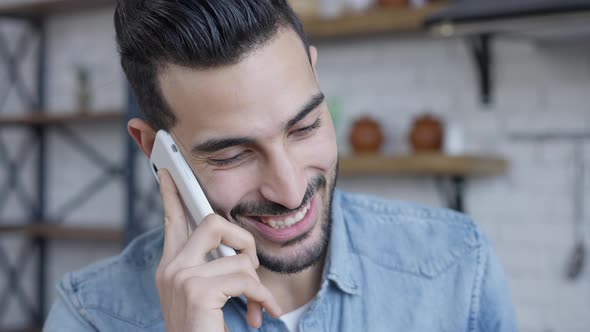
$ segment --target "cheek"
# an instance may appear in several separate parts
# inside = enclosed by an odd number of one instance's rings
[[[301,162],[309,169],[316,169],[322,171],[328,171],[334,166],[337,160],[337,149],[335,132],[331,122],[329,122],[322,126],[316,134],[298,147],[298,153],[301,157]]]
[[[217,213],[221,213],[225,218],[229,213],[229,211],[239,203],[246,194],[251,190],[252,184],[249,179],[252,179],[252,176],[248,176],[248,172],[244,170],[238,170],[231,172],[221,172],[218,174],[210,174],[203,183],[203,186],[210,203]]]

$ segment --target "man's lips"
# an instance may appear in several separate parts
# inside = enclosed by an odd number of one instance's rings
[[[280,243],[290,240],[308,231],[313,227],[317,216],[317,209],[316,196],[313,196],[308,205],[310,207],[304,206],[297,211],[288,215],[274,216],[249,216],[244,218],[253,225],[260,234],[272,241]],[[299,221],[293,220],[289,221],[289,219],[296,219],[298,214],[302,214]]]
[[[283,228],[288,227],[298,222],[306,215],[308,210],[309,210],[310,202],[308,202],[297,210],[289,214],[281,215],[267,215],[249,216],[255,219],[268,225],[274,228]]]

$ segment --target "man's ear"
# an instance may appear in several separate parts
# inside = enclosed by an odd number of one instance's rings
[[[315,72],[316,70],[316,66],[317,62],[318,54],[317,48],[314,46],[309,46],[309,51],[311,59],[311,63],[314,70]]]
[[[128,132],[142,151],[143,151],[148,158],[150,159],[156,135],[156,131],[148,124],[144,120],[137,118],[132,118],[128,123],[127,128]]]

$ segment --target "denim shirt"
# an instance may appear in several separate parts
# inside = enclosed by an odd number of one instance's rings
[[[389,201],[364,195],[348,194],[335,190],[332,215],[333,223],[328,256],[319,292],[299,322],[300,331],[450,331],[516,331],[516,323],[510,293],[504,273],[489,243],[474,223],[464,215],[450,210],[429,208],[410,203]],[[163,242],[163,229],[160,227],[137,238],[118,256],[98,263],[80,271],[67,274],[58,285],[58,297],[45,324],[44,331],[165,331],[155,280],[155,271],[160,260]],[[243,297],[230,299],[223,308],[224,318],[231,331],[255,331],[246,324],[246,307]],[[262,327],[258,331],[288,331],[283,322],[264,314]]]

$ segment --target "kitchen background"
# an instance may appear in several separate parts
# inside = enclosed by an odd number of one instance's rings
[[[590,240],[590,207],[590,191],[590,37],[590,29],[572,39],[572,31],[539,35],[535,33],[499,35],[490,40],[490,104],[483,103],[480,88],[481,76],[468,41],[482,42],[447,26],[434,35],[420,28],[424,16],[445,7],[448,3],[415,4],[363,11],[364,1],[350,1],[345,13],[341,11],[343,1],[299,1],[295,6],[308,17],[312,11],[323,18],[303,20],[319,50],[319,78],[334,113],[342,156],[354,155],[348,138],[353,123],[364,115],[378,124],[385,139],[379,155],[413,157],[408,135],[418,116],[429,112],[444,124],[444,154],[475,155],[494,165],[491,172],[482,176],[465,175],[464,207],[491,239],[508,275],[521,332],[590,331],[590,252],[585,252],[585,261],[575,278],[567,279],[567,270],[580,241]],[[159,198],[153,195],[154,181],[142,156],[130,172],[124,114],[112,112],[127,109],[127,89],[115,49],[112,21],[113,1],[87,1],[93,6],[82,6],[71,1],[35,1],[1,0],[0,12],[50,11],[45,20],[46,48],[39,47],[38,39],[26,23],[10,18],[0,18],[0,54],[3,60],[0,69],[0,146],[0,327],[2,331],[31,325],[31,311],[39,304],[38,283],[46,284],[47,304],[54,302],[54,286],[63,274],[121,251],[121,233],[108,230],[124,228],[128,219],[128,174],[134,173],[139,196],[149,203],[139,203],[136,211],[143,211]],[[448,205],[440,190],[451,188],[446,176],[386,172],[375,175],[369,157],[350,158],[348,173],[339,179],[340,188],[439,206]],[[45,110],[51,117],[26,117],[31,106],[23,101],[27,94],[36,97],[39,50],[45,62]],[[36,209],[40,183],[35,174],[43,164],[45,196],[44,216]],[[36,229],[21,227],[41,217],[71,228]],[[160,222],[159,209],[144,219],[144,229]],[[39,248],[45,248],[45,271],[39,269]],[[37,136],[41,131],[46,154],[39,156]],[[98,189],[87,201],[80,192],[87,187]],[[378,15],[388,15],[385,31],[380,31]],[[79,227],[91,227],[86,234]],[[357,8],[362,12],[350,13],[351,8]]]

